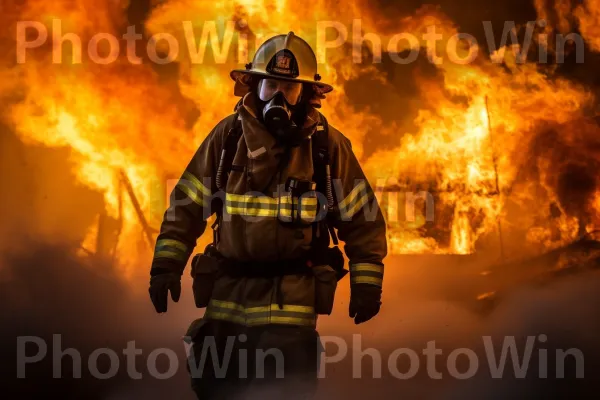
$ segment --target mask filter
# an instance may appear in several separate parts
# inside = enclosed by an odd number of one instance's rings
[[[295,125],[292,120],[292,112],[291,108],[287,103],[282,93],[277,93],[273,98],[266,103],[263,109],[263,119],[266,127],[276,136],[282,138],[286,136],[289,132],[289,129]]]

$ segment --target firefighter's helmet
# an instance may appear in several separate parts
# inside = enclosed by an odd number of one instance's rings
[[[328,93],[334,89],[331,85],[321,82],[321,78],[317,71],[317,60],[314,52],[308,43],[290,31],[287,35],[278,35],[269,39],[258,48],[252,62],[246,65],[246,70],[239,69],[233,70],[230,75],[233,80],[237,81],[240,75],[246,74],[268,78],[273,78],[313,84],[320,88],[322,93]]]

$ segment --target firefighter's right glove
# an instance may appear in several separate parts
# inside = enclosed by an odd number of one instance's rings
[[[351,290],[349,310],[349,316],[354,319],[355,324],[360,324],[369,320],[379,313],[381,302],[381,296],[382,292],[381,287],[374,285],[363,283],[358,283],[354,284],[351,284]]]
[[[168,294],[170,292],[173,302],[178,302],[181,294],[181,279],[182,273],[174,272],[170,269],[160,268],[153,268],[151,271],[151,275],[149,292],[151,300],[155,308],[157,313],[162,313],[167,312]]]

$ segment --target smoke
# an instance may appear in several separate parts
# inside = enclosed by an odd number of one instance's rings
[[[599,322],[595,316],[600,300],[600,272],[591,271],[578,276],[552,277],[523,280],[526,270],[516,274],[508,268],[504,273],[500,270],[487,279],[477,274],[479,262],[473,262],[441,256],[418,262],[421,257],[405,258],[394,258],[387,263],[387,290],[384,296],[384,307],[380,316],[369,325],[361,326],[356,329],[363,334],[362,349],[375,348],[382,353],[383,379],[350,380],[341,385],[333,380],[324,382],[328,394],[352,399],[375,394],[382,398],[419,398],[430,399],[485,398],[497,399],[512,398],[583,398],[599,389],[594,377],[599,372],[600,350],[593,333],[598,327]],[[524,348],[527,337],[535,338],[535,347],[525,379],[516,379],[509,361],[502,379],[491,378],[483,336],[490,336],[498,357],[504,339],[514,337],[521,352]],[[387,373],[387,359],[394,350],[405,347],[414,350],[420,357],[420,367],[416,376],[408,380],[400,380]],[[460,348],[467,348],[476,352],[480,367],[473,378],[462,380],[452,377],[446,363],[451,352]],[[572,348],[580,349],[585,357],[585,379],[575,379],[575,364],[568,360],[565,365],[565,379],[556,379],[556,349],[568,350]],[[440,354],[436,359],[436,370],[442,374],[442,379],[432,379],[428,372],[422,351],[430,341],[435,341]],[[475,300],[478,290],[483,289],[483,279],[492,287],[503,288],[491,308]],[[540,379],[540,349],[546,349],[548,356],[548,379]],[[372,358],[367,354],[362,362],[363,378],[372,375]],[[406,374],[410,366],[406,356],[401,356],[397,369]],[[464,373],[469,369],[465,356],[459,356],[457,370]],[[350,365],[339,365],[347,376],[353,376]],[[548,340],[543,344],[537,340],[543,334]],[[328,325],[321,333],[330,329],[334,332],[336,328]],[[511,282],[505,286],[500,282],[504,279]],[[338,316],[346,310],[337,308]],[[533,268],[540,267],[531,262]]]
[[[0,199],[0,300],[3,306],[0,316],[0,371],[4,377],[2,386],[23,398],[37,398],[55,395],[64,398],[89,398],[94,399],[117,398],[131,392],[142,394],[149,390],[159,399],[173,393],[182,399],[190,395],[184,364],[185,354],[181,339],[191,321],[199,315],[187,291],[181,302],[189,307],[176,309],[166,316],[158,316],[147,298],[148,266],[140,265],[133,283],[124,279],[122,270],[110,261],[97,257],[81,257],[80,245],[95,216],[105,208],[100,194],[80,186],[72,173],[67,150],[23,145],[6,126],[0,126],[0,178],[5,189]],[[162,348],[173,350],[182,361],[178,372],[168,385],[150,375],[145,361],[151,351]],[[25,379],[17,379],[17,338],[39,337],[47,346],[47,354],[43,361],[26,365]],[[119,372],[113,379],[101,380],[91,375],[87,364],[92,351],[103,348],[111,349],[119,355]],[[127,373],[127,365],[123,351],[130,341],[135,341],[136,347],[144,352],[136,360],[136,370],[142,372],[143,380],[132,380]],[[60,356],[60,350],[75,349],[81,354],[82,378],[73,378],[73,358],[69,355]],[[110,367],[107,355],[98,358],[98,371],[105,373]],[[164,356],[157,359],[157,368],[161,373],[169,369]],[[61,358],[61,379],[53,379],[57,363],[52,357]],[[30,342],[26,348],[27,357],[35,355],[39,347]]]
[[[581,398],[599,388],[594,378],[599,371],[600,351],[595,335],[600,326],[596,316],[600,301],[600,272],[596,271],[527,284],[515,279],[490,311],[474,300],[480,285],[477,264],[462,258],[443,256],[429,258],[416,256],[408,258],[392,257],[388,262],[382,313],[368,324],[355,326],[347,316],[347,290],[344,286],[338,294],[334,315],[320,320],[320,334],[325,341],[334,336],[343,338],[348,345],[348,356],[338,363],[325,364],[326,378],[321,380],[319,398],[343,397],[357,399],[375,395],[383,399],[399,397],[430,399],[479,398],[565,398]],[[5,256],[2,267],[3,277],[0,283],[0,299],[5,306],[0,318],[3,328],[0,337],[1,371],[10,390],[23,399],[54,395],[69,398],[115,399],[138,398],[158,399],[167,397],[192,398],[183,364],[184,352],[180,340],[187,325],[196,315],[189,293],[189,281],[184,281],[184,295],[179,304],[170,306],[168,315],[156,315],[145,295],[136,294],[114,271],[109,264],[96,263],[92,265],[73,255],[74,249],[41,243],[27,242],[28,252]],[[504,338],[514,336],[521,353],[527,337],[547,336],[547,343],[536,342],[526,379],[515,379],[509,359],[504,379],[491,379],[482,337],[491,336],[498,355]],[[38,336],[48,343],[48,355],[42,362],[26,365],[26,379],[16,379],[17,337]],[[172,379],[160,380],[149,376],[145,361],[149,353],[156,348],[173,349],[183,363]],[[120,355],[119,373],[113,378],[102,380],[93,377],[85,367],[90,353],[99,348],[111,348]],[[460,380],[450,377],[446,363],[449,353],[458,348],[472,349],[479,358],[479,371],[472,379]],[[418,374],[408,380],[397,379],[388,372],[388,357],[397,348],[411,348],[421,357]],[[72,359],[68,354],[62,357],[62,379],[53,379],[53,357],[57,357],[52,341],[54,334],[61,334],[61,349],[74,348],[80,351],[84,373],[81,379],[72,379]],[[572,349],[580,349],[585,357],[585,379],[575,379],[575,365],[570,359],[565,363],[566,379],[555,379],[555,349]],[[352,334],[361,333],[361,349],[375,348],[381,353],[382,379],[372,379],[373,363],[369,355],[352,360]],[[126,361],[121,352],[131,340],[144,352],[136,360],[136,370],[144,375],[142,380],[134,380],[127,374]],[[429,376],[422,352],[431,340],[442,353],[437,357],[436,368],[443,376],[438,380]],[[539,348],[548,349],[548,379],[538,379]],[[398,371],[406,372],[410,368],[405,355],[398,360]],[[100,358],[97,368],[105,373],[108,369],[107,360]],[[457,370],[464,372],[470,367],[459,357]],[[328,355],[333,356],[337,350],[335,345],[326,344]],[[147,280],[141,277],[133,283],[145,289]],[[363,379],[351,379],[359,365]],[[36,346],[27,347],[27,356],[35,354]],[[164,372],[169,367],[159,361],[158,370]]]

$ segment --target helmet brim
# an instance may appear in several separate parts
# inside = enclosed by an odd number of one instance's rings
[[[300,82],[309,84],[313,84],[321,88],[323,94],[333,91],[333,87],[330,85],[319,81],[291,78],[283,76],[277,76],[270,74],[262,72],[257,71],[236,69],[236,70],[231,71],[230,76],[232,80],[237,81],[240,75],[250,75],[268,78],[272,78],[295,82]]]

